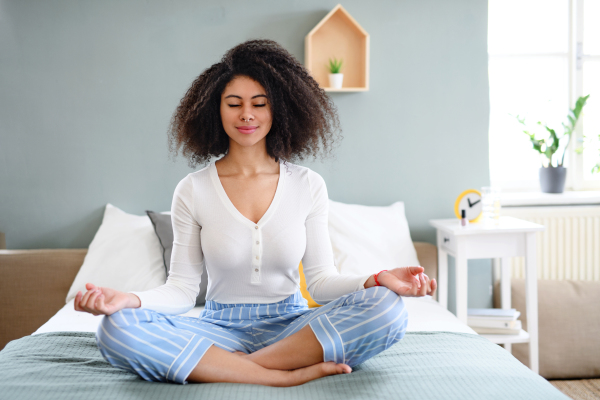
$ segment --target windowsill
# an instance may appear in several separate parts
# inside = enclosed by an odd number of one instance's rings
[[[560,194],[544,193],[537,191],[532,192],[501,192],[501,207],[530,206],[572,205],[596,205],[600,204],[600,191],[566,191]]]

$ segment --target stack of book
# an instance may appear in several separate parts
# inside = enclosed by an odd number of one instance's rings
[[[522,327],[521,325],[521,321],[517,319],[520,315],[520,312],[515,309],[467,309],[467,318],[467,325],[480,334],[519,334]]]

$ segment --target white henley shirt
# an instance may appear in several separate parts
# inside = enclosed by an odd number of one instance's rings
[[[208,283],[206,299],[227,304],[251,303],[256,304],[274,303],[283,300],[296,292],[300,285],[299,264],[302,260],[308,291],[317,303],[325,304],[341,296],[364,288],[364,284],[370,275],[340,275],[335,266],[328,228],[328,196],[325,182],[319,174],[306,167],[280,161],[280,174],[274,198],[264,216],[256,223],[243,216],[229,199],[222,185],[214,161],[203,169],[189,174],[179,182],[174,193],[171,210],[174,237],[169,276],[165,285],[142,292],[132,292],[141,299],[141,307],[172,315],[186,312],[193,308],[198,294],[203,265],[207,267]]]

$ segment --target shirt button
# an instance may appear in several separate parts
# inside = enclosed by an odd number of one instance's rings
[[[259,258],[259,256],[256,256],[257,261]]]
[[[255,272],[258,272],[260,270],[257,268],[256,267]]]
[[[256,241],[257,246],[259,243],[259,241]]]
[[[255,226],[255,229],[259,229],[259,227],[257,226]]]

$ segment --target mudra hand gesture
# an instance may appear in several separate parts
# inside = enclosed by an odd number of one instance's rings
[[[140,302],[138,297],[130,293],[126,293],[113,289],[105,287],[99,287],[87,282],[86,287],[87,291],[84,295],[80,290],[77,294],[74,301],[74,310],[86,312],[96,315],[110,315],[125,308],[135,308],[140,306]]]
[[[433,295],[437,287],[437,283],[435,279],[430,280],[428,276],[424,272],[424,268],[420,266],[407,266],[393,269],[379,273],[377,280],[381,286],[385,286],[399,295],[407,297],[419,297],[427,295]]]

